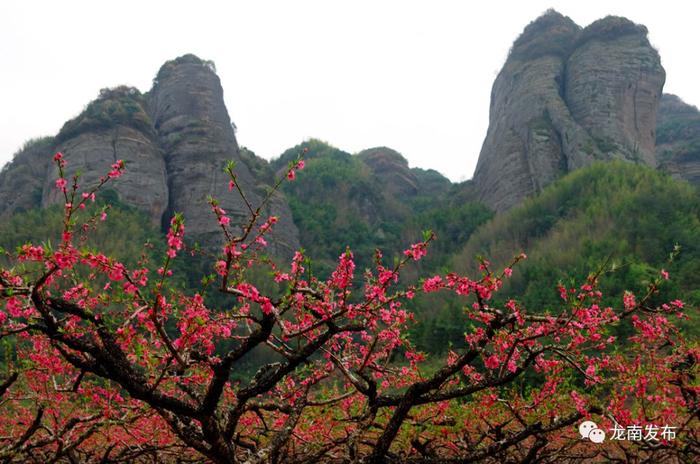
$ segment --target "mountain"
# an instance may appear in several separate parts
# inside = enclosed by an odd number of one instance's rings
[[[123,87],[102,90],[98,98],[89,104],[81,114],[66,123],[55,138],[42,139],[26,146],[0,174],[0,217],[7,217],[14,212],[39,207],[44,207],[64,201],[53,184],[58,175],[57,167],[49,162],[54,151],[62,151],[68,163],[68,177],[80,171],[82,185],[95,185],[117,159],[125,160],[127,170],[123,177],[112,186],[120,202],[146,212],[152,224],[165,228],[173,212],[182,212],[186,218],[188,236],[207,246],[219,245],[221,237],[219,226],[206,202],[209,195],[219,200],[222,208],[236,221],[247,216],[247,208],[242,199],[227,189],[228,181],[223,169],[229,160],[236,162],[235,170],[239,182],[254,207],[260,202],[270,186],[251,172],[249,165],[256,163],[255,156],[247,153],[244,160],[223,100],[223,90],[212,63],[200,59],[193,55],[186,55],[164,64],[158,72],[152,89],[144,94],[135,88]],[[265,213],[279,217],[279,224],[272,235],[271,249],[274,255],[289,256],[299,245],[298,233],[283,195],[275,195]]]
[[[498,211],[503,211],[519,203],[526,197],[541,191],[545,186],[565,173],[588,165],[597,160],[622,159],[656,166],[655,146],[656,115],[666,75],[657,52],[649,43],[646,28],[621,17],[606,17],[582,29],[569,18],[551,10],[528,25],[513,45],[505,64],[494,82],[491,95],[489,126],[474,175],[474,180],[479,200]]]
[[[659,277],[661,268],[667,270],[672,278],[661,284],[660,293],[653,298],[652,304],[679,298],[692,308],[700,306],[700,194],[686,182],[678,182],[666,174],[643,165],[614,160],[595,163],[565,175],[547,186],[541,192],[480,225],[459,250],[452,249],[448,269],[472,276],[479,275],[477,255],[488,259],[493,270],[500,270],[524,250],[528,258],[518,263],[496,298],[495,306],[511,298],[517,299],[529,312],[540,313],[560,307],[561,299],[556,284],[560,283],[570,288],[582,285],[590,274],[602,270],[599,280],[605,304],[618,307],[626,290],[644,294],[648,282]],[[419,345],[431,353],[444,352],[449,344],[462,342],[464,331],[464,300],[444,293],[439,301],[417,297],[415,302],[417,325],[412,335]],[[700,336],[700,316],[691,311],[691,318],[683,326],[688,336]],[[669,263],[669,255],[677,246],[681,252]]]
[[[684,179],[696,185],[700,185],[700,113],[696,107],[686,104],[678,96],[667,94],[662,95],[658,116],[657,141],[656,149],[660,167],[678,178]]]
[[[439,236],[444,236],[441,244],[465,243],[469,233],[492,215],[484,206],[471,203],[456,204],[450,199],[455,187],[443,176],[435,171],[409,167],[407,160],[399,153],[387,147],[378,147],[365,150],[353,155],[321,141],[312,139],[288,150],[270,163],[272,171],[280,174],[291,160],[303,151],[306,162],[305,170],[299,172],[295,181],[283,184],[284,193],[289,202],[295,222],[301,232],[300,241],[321,271],[329,270],[346,247],[351,247],[361,268],[370,265],[376,248],[382,249],[387,257],[397,256],[406,245],[420,239],[422,230],[433,228]],[[443,263],[449,254],[446,246],[443,251],[430,258]]]
[[[679,297],[691,306],[700,305],[700,196],[697,189],[685,182],[676,181],[666,174],[642,165],[618,161],[598,162],[566,175],[546,187],[540,194],[528,199],[480,227],[470,238],[462,250],[454,255],[453,267],[465,272],[476,272],[473,256],[487,256],[495,268],[506,265],[523,250],[529,258],[518,265],[503,294],[518,294],[528,308],[548,308],[558,304],[559,296],[554,284],[579,285],[591,273],[603,268],[601,278],[603,293],[612,297],[606,302],[615,305],[624,290],[643,291],[646,283],[659,276],[659,269],[666,268],[673,278],[663,286],[661,298],[672,295]],[[679,255],[669,262],[670,253],[676,248],[680,249]]]
[[[565,174],[598,161],[618,159],[659,168],[675,177],[700,184],[700,112],[673,95],[661,95],[665,76],[658,53],[649,44],[646,28],[621,17],[606,17],[582,29],[569,18],[550,10],[527,26],[515,42],[492,88],[489,126],[473,179],[456,185],[435,171],[412,168],[401,154],[387,147],[376,147],[352,154],[317,140],[308,140],[268,162],[238,144],[213,63],[188,54],[162,64],[148,93],[129,87],[106,88],[55,136],[29,141],[0,172],[0,217],[63,202],[53,183],[58,173],[50,158],[53,151],[63,151],[69,163],[68,176],[80,170],[83,184],[95,184],[117,158],[127,161],[126,175],[111,187],[120,203],[145,213],[150,223],[164,231],[173,212],[184,212],[189,237],[207,246],[220,245],[219,227],[205,202],[209,195],[217,198],[236,224],[245,218],[248,206],[228,188],[223,168],[229,160],[235,161],[238,181],[253,205],[259,202],[292,160],[304,151],[307,168],[273,197],[266,213],[281,218],[270,243],[273,255],[286,258],[301,245],[327,270],[346,246],[353,248],[362,264],[369,264],[377,246],[390,255],[399,254],[403,245],[420,237],[423,229],[433,229],[438,236],[437,252],[428,268],[448,264],[451,254],[463,247],[473,231],[493,215],[520,204]]]

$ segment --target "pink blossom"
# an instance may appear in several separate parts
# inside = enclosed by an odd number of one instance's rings
[[[273,309],[273,305],[269,299],[265,297],[265,298],[262,299],[261,308],[263,312],[263,313],[267,315],[272,313]]]
[[[275,274],[274,280],[278,283],[283,281],[287,281],[291,280],[291,278],[288,273],[279,273],[279,272]]]
[[[424,281],[423,288],[424,292],[428,293],[433,292],[440,290],[443,286],[442,277],[440,276],[435,276],[430,278],[429,278]]]
[[[499,367],[500,363],[498,356],[494,355],[492,355],[485,359],[484,364],[487,368],[491,369],[495,369]]]
[[[594,377],[596,372],[596,369],[594,365],[593,364],[589,364],[585,371],[586,375],[590,377]]]
[[[60,190],[65,192],[67,183],[66,179],[62,178],[58,178],[55,183],[57,188]]]
[[[507,364],[507,368],[510,372],[515,373],[517,370],[517,364],[514,359],[510,359]]]
[[[58,152],[54,155],[53,159],[56,164],[61,168],[64,168],[66,165],[66,161],[63,154],[60,152]]]
[[[118,160],[117,162],[111,165],[112,170],[108,173],[108,177],[112,179],[115,179],[121,176],[125,165],[123,160]]]
[[[421,242],[422,243],[413,244],[410,249],[404,250],[403,255],[410,257],[415,261],[417,261],[427,254],[427,248],[425,243]]]
[[[303,273],[305,269],[302,265],[302,263],[304,259],[303,255],[298,251],[296,251],[292,262],[292,273],[296,274],[299,273]]]
[[[28,260],[35,261],[42,261],[44,258],[44,250],[42,247],[26,244],[22,246],[19,258],[20,261]]]
[[[585,400],[575,391],[571,391],[570,395],[574,402],[576,408],[579,413],[586,415],[588,414],[588,412],[586,408],[586,404]]]
[[[558,287],[559,294],[562,300],[567,301],[568,297],[567,290],[563,285],[559,284]]]
[[[11,317],[16,318],[21,317],[22,311],[22,305],[19,299],[13,296],[7,300],[6,307],[7,311]]]
[[[217,273],[218,274],[222,276],[225,275],[227,266],[225,261],[221,260],[218,260],[215,265],[215,269]]]

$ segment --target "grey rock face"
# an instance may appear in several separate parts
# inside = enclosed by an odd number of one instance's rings
[[[474,175],[474,184],[480,200],[497,211],[508,209],[543,188],[564,173],[582,167],[598,159],[622,158],[655,165],[654,144],[658,101],[665,77],[658,55],[646,39],[646,29],[621,18],[606,18],[582,30],[568,18],[551,11],[529,25],[515,43],[507,61],[494,83],[491,98],[489,127]]]
[[[676,95],[664,94],[661,99],[657,123],[657,141],[656,152],[660,168],[668,172],[677,178],[684,179],[696,185],[700,185],[700,111],[694,106],[685,103]]]
[[[228,189],[228,176],[223,170],[229,160],[236,162],[236,172],[239,184],[253,208],[258,206],[265,194],[263,185],[259,185],[240,156],[233,128],[223,100],[223,91],[218,77],[209,64],[190,54],[165,64],[161,69],[151,93],[150,110],[159,141],[164,153],[170,194],[169,213],[180,212],[185,216],[187,234],[206,245],[211,246],[223,242],[220,227],[207,202],[209,196],[216,198],[235,224],[240,224],[249,217],[250,212],[244,201],[236,192]],[[298,246],[298,232],[282,197],[276,197],[270,209],[282,216],[271,237],[276,250],[288,249],[285,255]]]
[[[665,77],[658,53],[650,46],[644,35],[629,34],[610,40],[590,39],[573,52],[567,63],[566,90],[566,101],[573,117],[587,132],[593,136],[605,153],[613,153],[633,161],[639,161],[655,167],[656,116]]]
[[[24,148],[17,153],[12,161],[0,170],[0,218],[25,210],[40,207],[47,169],[52,157],[54,141],[52,137],[44,137],[27,143]]]
[[[117,191],[120,201],[146,212],[153,223],[159,225],[168,203],[168,193],[165,162],[159,149],[151,137],[132,127],[118,125],[112,128],[96,130],[82,133],[59,144],[57,149],[64,153],[67,163],[66,176],[69,180],[76,171],[81,171],[80,185],[82,190],[98,184],[101,178],[109,172],[110,166],[120,159],[124,161],[127,168],[122,177],[114,181],[110,181],[106,187]],[[48,170],[43,189],[42,206],[64,202],[63,196],[56,188],[54,182],[58,175],[58,168],[53,163]]]
[[[235,199],[235,192],[229,194],[227,177],[223,170],[229,160],[237,161],[238,148],[223,100],[223,90],[215,73],[201,61],[194,59],[179,63],[169,62],[162,67],[151,95],[151,112],[167,164],[168,182],[171,193],[169,213],[179,212],[184,214],[188,233],[206,241],[220,235],[219,226],[207,203],[208,195],[221,200],[221,206],[234,219],[242,219],[246,213],[244,203]],[[255,183],[246,166],[239,163],[237,171],[241,187],[249,193]],[[251,201],[257,202],[258,197],[251,192]]]

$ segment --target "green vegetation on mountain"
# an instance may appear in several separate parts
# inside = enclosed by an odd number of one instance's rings
[[[604,268],[601,280],[607,303],[619,305],[625,290],[638,292],[664,268],[671,273],[672,279],[664,284],[659,298],[680,298],[692,305],[700,304],[700,198],[695,187],[644,166],[620,161],[599,163],[570,173],[518,207],[492,219],[493,213],[478,203],[455,201],[460,192],[457,185],[446,195],[426,199],[387,195],[389,188],[356,157],[316,140],[288,150],[278,162],[280,166],[308,147],[307,165],[296,181],[285,185],[285,191],[300,231],[301,242],[320,269],[328,270],[345,246],[351,247],[363,265],[369,265],[373,249],[381,248],[387,256],[394,255],[426,229],[435,230],[437,238],[417,272],[424,275],[450,268],[475,275],[477,255],[488,258],[496,269],[505,265],[523,250],[530,258],[519,265],[501,295],[520,299],[529,310],[541,312],[560,304],[557,281],[567,286],[581,285],[589,274]],[[437,305],[434,298],[429,306],[419,298],[414,302],[417,320],[414,335],[418,344],[427,351],[442,352],[452,343],[459,342],[464,332],[463,302],[445,296]],[[669,263],[669,254],[678,246],[681,252]],[[458,187],[467,196],[471,185]]]
[[[57,142],[63,142],[84,132],[109,128],[119,125],[123,125],[135,128],[148,135],[153,135],[153,125],[151,119],[146,111],[146,102],[140,91],[134,87],[120,86],[119,87],[102,89],[97,99],[88,104],[81,114],[65,123],[57,137]]]
[[[552,283],[560,282],[568,286],[582,283],[589,274],[603,268],[602,289],[617,305],[624,290],[641,291],[643,284],[658,276],[659,268],[666,268],[673,278],[663,286],[660,298],[678,297],[692,305],[700,304],[700,198],[695,188],[650,168],[625,162],[610,162],[596,164],[574,172],[557,181],[539,195],[484,225],[472,236],[464,249],[455,257],[454,264],[464,270],[474,270],[464,265],[478,255],[488,257],[495,266],[503,266],[515,255],[524,250],[530,258],[519,265],[503,294],[519,296],[528,308],[538,312],[558,303],[559,295]],[[681,254],[672,262],[668,263],[669,255],[678,245]]]
[[[644,25],[636,24],[628,19],[623,17],[610,15],[595,21],[583,29],[578,37],[576,46],[579,47],[589,40],[610,41],[628,35],[638,35],[640,38],[640,45],[646,46],[650,45],[647,38],[648,30]]]
[[[496,217],[483,205],[469,201],[472,184],[454,185],[446,193],[402,195],[382,181],[384,173],[370,167],[364,159],[313,139],[291,149],[270,164],[258,163],[256,170],[261,177],[271,177],[273,172],[284,173],[284,165],[306,149],[306,165],[294,181],[282,184],[303,244],[317,274],[324,277],[333,267],[339,254],[348,247],[354,251],[360,270],[371,265],[375,248],[383,251],[387,263],[420,238],[422,230],[433,230],[437,237],[425,259],[410,272],[424,276],[453,269],[473,275],[477,274],[475,256],[487,257],[496,269],[503,266],[514,256],[524,250],[530,258],[517,267],[501,296],[519,298],[530,311],[544,311],[559,304],[559,294],[553,284],[580,285],[590,273],[603,268],[602,287],[611,304],[618,304],[625,290],[640,291],[645,281],[655,278],[662,267],[673,276],[662,288],[661,298],[680,298],[692,305],[700,305],[700,197],[694,187],[646,167],[624,162],[599,163],[568,174],[520,206]],[[108,190],[105,200],[114,203],[107,218],[87,245],[110,253],[133,265],[144,251],[143,243],[153,243],[153,256],[161,259],[162,235],[141,211],[122,204]],[[463,337],[465,320],[462,309],[465,303],[447,295],[429,303],[419,297],[412,303],[418,323],[413,330],[416,343],[426,351],[440,353]],[[29,241],[57,240],[61,224],[61,209],[56,206],[45,209],[33,209],[15,214],[0,225],[0,243],[7,251]],[[182,284],[196,289],[203,277],[212,272],[197,258],[183,257],[177,265],[184,274]],[[668,257],[677,245],[682,252],[669,264]],[[214,292],[206,299],[216,307],[219,303]]]
[[[79,227],[86,223],[90,230],[87,241],[80,240],[81,246],[96,250],[120,260],[129,266],[134,266],[141,258],[144,252],[149,259],[159,258],[165,251],[163,234],[151,223],[143,212],[119,202],[115,191],[105,190],[95,205],[85,210],[87,213],[78,217],[76,223]],[[45,243],[58,244],[63,227],[63,208],[57,205],[41,209],[33,209],[14,214],[0,224],[0,246],[8,252],[14,252],[16,248],[28,243],[38,244]],[[98,212],[105,203],[110,204],[104,223],[98,217],[90,222],[89,219]]]
[[[659,108],[658,123],[656,137],[657,151],[662,165],[671,162],[681,163],[691,161],[700,161],[700,113],[696,107],[685,103],[675,95],[663,94]]]
[[[363,267],[369,265],[375,248],[379,248],[389,253],[396,253],[403,232],[401,224],[406,218],[404,207],[383,195],[380,179],[373,176],[369,168],[358,159],[345,152],[318,141],[310,141],[291,149],[284,153],[274,165],[284,168],[289,160],[293,159],[305,149],[306,168],[298,173],[298,178],[293,182],[285,183],[283,189],[287,197],[297,227],[304,232],[300,234],[301,244],[315,260],[319,271],[329,271],[346,247],[350,247]]]
[[[28,140],[24,143],[21,149],[14,154],[12,161],[4,165],[0,171],[0,211],[0,216],[16,212],[26,211],[41,205],[43,190],[43,176],[55,146],[55,137],[39,137]]]
[[[559,56],[565,58],[570,54],[580,27],[570,18],[550,9],[535,20],[529,23],[513,44],[509,54],[510,58],[522,60],[531,60],[546,55]]]
[[[381,249],[389,262],[410,244],[420,239],[423,230],[433,229],[438,238],[433,250],[423,267],[434,269],[446,263],[455,246],[465,243],[470,234],[482,223],[489,219],[492,213],[484,206],[474,203],[454,204],[447,195],[439,193],[441,187],[434,187],[432,192],[423,192],[419,184],[440,185],[440,175],[431,171],[409,170],[406,164],[402,179],[407,183],[415,181],[415,191],[408,193],[397,186],[398,182],[390,182],[386,179],[404,168],[405,160],[397,153],[385,148],[372,160],[377,162],[377,156],[384,157],[373,169],[364,153],[352,155],[318,140],[311,140],[288,150],[271,163],[279,176],[290,161],[295,160],[299,153],[304,153],[306,168],[298,172],[296,181],[283,184],[283,188],[300,232],[301,244],[314,259],[317,271],[322,275],[332,269],[338,257],[347,246],[351,248],[361,269],[371,264],[375,249]]]
[[[603,270],[600,281],[606,304],[620,306],[625,290],[643,293],[647,283],[659,276],[660,268],[668,271],[672,279],[663,282],[655,301],[679,298],[692,308],[700,305],[700,196],[694,187],[646,167],[620,161],[595,164],[569,174],[552,184],[539,195],[480,226],[471,236],[461,251],[452,248],[451,262],[447,267],[474,277],[479,274],[476,257],[488,258],[494,271],[501,269],[523,250],[529,258],[518,264],[498,298],[520,300],[528,311],[540,313],[560,306],[561,300],[556,285],[558,281],[567,287],[580,286],[590,274]],[[427,352],[440,353],[462,340],[465,330],[464,301],[446,294],[439,300],[418,298],[414,301],[418,323],[413,330],[414,341]],[[697,316],[684,324],[688,334],[698,334]],[[677,246],[681,251],[670,263],[669,256]]]
[[[215,61],[202,59],[193,54],[185,54],[163,64],[157,74],[153,81],[154,86],[159,84],[163,80],[167,79],[178,66],[183,65],[193,65],[205,67],[212,71],[214,73],[216,73],[216,66],[214,62]]]

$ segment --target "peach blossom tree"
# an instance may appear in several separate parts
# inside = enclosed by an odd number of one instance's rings
[[[79,177],[65,178],[66,159],[60,152],[53,157],[61,173],[55,184],[65,199],[63,230],[59,244],[27,244],[8,256],[10,264],[0,269],[0,336],[9,350],[4,354],[5,375],[0,380],[0,455],[7,462],[129,462],[303,463],[310,462],[414,463],[627,461],[632,456],[652,462],[698,459],[698,342],[686,339],[676,323],[686,317],[683,301],[653,303],[668,274],[662,270],[643,295],[626,294],[616,307],[603,306],[596,273],[576,288],[559,287],[561,302],[557,308],[525,308],[513,299],[499,306],[493,298],[525,255],[516,256],[510,266],[497,270],[482,260],[480,275],[439,274],[408,283],[401,278],[404,269],[424,257],[435,236],[429,232],[389,265],[378,250],[372,270],[357,271],[351,249],[341,252],[334,271],[325,279],[310,274],[308,257],[298,251],[284,266],[266,257],[265,248],[278,218],[265,216],[266,207],[282,181],[295,181],[295,172],[305,166],[301,157],[292,163],[261,204],[251,204],[237,182],[234,164],[227,165],[230,195],[239,195],[249,215],[245,223],[235,225],[216,199],[209,199],[213,221],[219,221],[223,245],[210,264],[224,306],[208,307],[203,291],[183,291],[173,284],[173,262],[194,251],[186,240],[186,219],[175,213],[167,233],[167,250],[160,263],[139,262],[134,268],[100,252],[83,247],[77,237],[102,226],[108,211],[93,204],[99,189],[120,177],[126,167],[119,160],[97,185],[82,188]],[[451,293],[464,300],[464,340],[443,359],[430,357],[413,346],[407,332],[414,322],[412,307],[417,294]],[[247,380],[233,380],[247,355],[264,348],[275,354]],[[607,435],[601,444],[580,435],[579,425],[588,419]],[[251,272],[266,268],[270,292],[255,284]],[[642,429],[641,439],[625,434]]]

